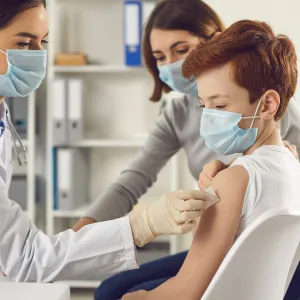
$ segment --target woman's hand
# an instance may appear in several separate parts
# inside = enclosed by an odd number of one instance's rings
[[[211,186],[211,183],[214,177],[221,171],[228,167],[229,166],[225,165],[222,161],[216,160],[214,160],[204,166],[202,171],[199,177],[198,186],[200,190],[204,190]]]
[[[296,146],[295,145],[291,145],[288,141],[283,141],[284,146],[291,151],[294,156],[295,156],[298,161],[299,161],[299,158]]]
[[[83,227],[90,224],[96,223],[96,220],[93,219],[88,217],[83,217],[85,218],[82,218],[78,221],[77,222],[73,227],[73,229],[76,233],[78,231]]]

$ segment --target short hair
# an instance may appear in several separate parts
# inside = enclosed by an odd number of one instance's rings
[[[297,56],[292,42],[287,36],[281,35],[276,36],[269,25],[264,22],[246,20],[242,20],[235,23],[214,39],[207,41],[202,41],[198,47],[189,54],[183,65],[183,75],[188,78],[196,75],[197,76],[210,69],[221,66],[227,63],[231,63],[231,70],[233,78],[236,84],[248,90],[251,104],[259,99],[267,90],[272,89],[278,93],[281,99],[279,107],[275,115],[275,120],[279,120],[283,115],[287,107],[290,98],[294,95],[297,83]]]

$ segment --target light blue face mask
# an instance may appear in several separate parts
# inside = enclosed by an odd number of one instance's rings
[[[7,58],[8,66],[8,72],[4,75],[0,75],[0,96],[11,97],[24,97],[28,95],[39,87],[45,77],[46,73],[47,59],[47,50],[7,50],[5,53],[1,48],[0,50],[2,53],[6,54]]]
[[[193,96],[197,96],[198,94],[196,78],[192,80],[186,79],[183,77],[182,72],[182,66],[184,62],[184,59],[174,63],[158,67],[159,72],[159,76],[162,81],[169,86],[172,90],[180,92],[185,94],[189,94]]]
[[[211,150],[220,155],[228,155],[238,153],[242,153],[252,146],[256,141],[258,129],[253,127],[254,120],[261,117],[256,115],[261,102],[261,98],[257,107],[254,116],[250,117],[243,117],[242,114],[230,112],[204,108],[201,120],[200,135],[204,139],[206,144]],[[246,129],[241,129],[238,125],[241,119],[253,119],[250,128]]]

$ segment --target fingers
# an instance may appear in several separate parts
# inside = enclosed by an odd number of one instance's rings
[[[296,146],[291,144],[287,141],[283,141],[284,146],[291,151],[294,156],[295,156],[298,161],[299,159],[297,148]]]
[[[178,234],[184,234],[192,231],[193,229],[196,225],[196,221],[191,221],[187,223],[184,223],[178,226]]]
[[[189,211],[181,212],[180,215],[179,219],[175,220],[178,224],[181,224],[190,222],[195,220],[199,218],[203,214],[203,210],[198,210],[200,211]]]
[[[202,190],[203,190],[207,188],[211,185],[212,181],[212,178],[208,176],[208,175],[203,172],[202,172],[199,177],[198,187]]]

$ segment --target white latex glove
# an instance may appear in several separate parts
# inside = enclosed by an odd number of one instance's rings
[[[169,235],[174,234],[183,234],[191,231],[196,224],[195,220],[201,216],[204,209],[206,209],[218,201],[217,195],[205,191],[195,190],[187,191],[179,190],[179,191],[167,193],[160,200],[149,206],[138,209],[134,209],[129,215],[134,240],[135,244],[141,247],[153,240],[157,236],[165,234]]]

